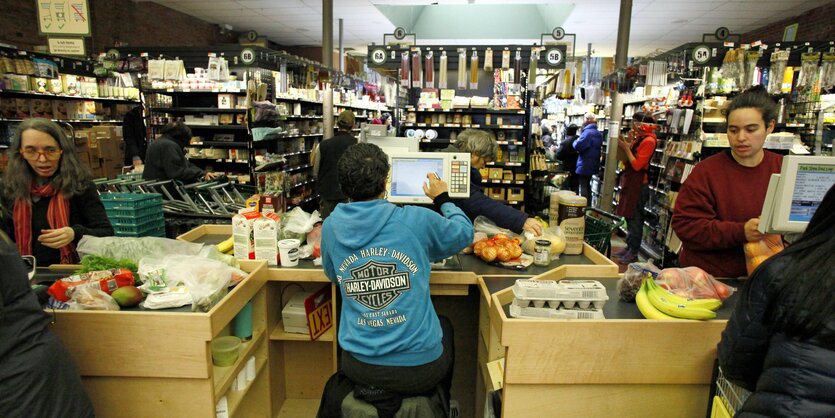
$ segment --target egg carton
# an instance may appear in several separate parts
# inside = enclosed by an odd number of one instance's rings
[[[605,319],[602,309],[571,309],[561,308],[557,309],[549,307],[521,307],[515,304],[511,304],[509,308],[511,317],[518,318],[543,319]]]
[[[516,299],[520,300],[553,302],[554,301],[563,302],[593,302],[599,309],[609,298],[606,289],[599,281],[589,280],[563,280],[558,282],[551,280],[542,280],[518,279],[512,288]]]
[[[602,309],[606,301],[604,300],[587,301],[565,300],[524,299],[514,298],[512,304],[521,308],[531,307],[540,308],[547,308],[556,309],[562,307],[562,308],[571,309],[577,308],[582,309]]]

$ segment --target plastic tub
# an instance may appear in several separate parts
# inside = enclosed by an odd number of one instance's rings
[[[213,365],[220,367],[227,367],[233,365],[237,359],[242,342],[240,338],[236,336],[225,336],[212,339],[211,346]]]

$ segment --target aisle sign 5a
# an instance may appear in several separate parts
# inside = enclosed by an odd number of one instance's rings
[[[87,36],[91,35],[91,27],[88,0],[37,0],[36,6],[38,14],[39,30],[40,34],[78,35]]]
[[[707,63],[712,58],[711,47],[702,44],[697,46],[693,49],[692,56],[693,61],[698,65],[703,65]]]
[[[553,68],[565,68],[565,62],[567,47],[566,45],[549,45],[544,52],[544,60],[547,65]]]

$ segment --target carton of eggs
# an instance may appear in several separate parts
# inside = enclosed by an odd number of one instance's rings
[[[602,311],[603,306],[609,298],[604,287],[600,282],[592,280],[563,280],[559,282],[547,280],[518,279],[513,287],[514,299],[510,307],[510,314],[514,317],[548,318],[553,319],[604,319]]]

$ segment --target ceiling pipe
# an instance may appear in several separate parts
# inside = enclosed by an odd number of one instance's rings
[[[607,212],[613,212],[613,195],[617,164],[618,138],[620,134],[620,124],[623,113],[623,96],[615,90],[612,94],[610,118],[605,159],[605,166],[603,184],[600,190],[600,198],[597,206]],[[632,0],[620,0],[620,7],[617,46],[615,58],[615,70],[625,69],[627,60],[630,31],[632,6]]]
[[[333,0],[322,0],[323,12],[322,47],[322,62],[324,67],[329,68],[333,68]],[[334,117],[333,90],[329,80],[324,84],[323,107],[323,139],[330,139],[333,135]]]

